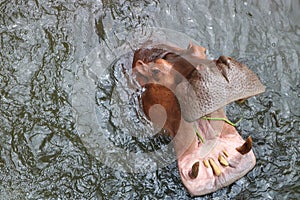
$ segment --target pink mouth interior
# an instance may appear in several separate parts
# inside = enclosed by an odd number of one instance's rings
[[[197,128],[204,141],[202,142],[195,133],[190,135],[194,138],[190,140],[190,145],[182,154],[178,156],[178,166],[182,181],[189,192],[193,196],[198,196],[213,192],[225,186],[227,186],[244,176],[249,171],[254,167],[256,160],[252,150],[244,155],[238,152],[235,148],[242,146],[245,142],[233,126],[223,121],[210,121],[199,119],[193,126]],[[206,167],[202,161],[212,159],[213,159],[221,172],[219,175],[215,174],[211,166]],[[190,174],[193,166],[197,162],[199,162],[198,174],[195,178],[191,178]],[[218,156],[223,156],[229,164],[229,166],[223,166],[218,160]],[[227,153],[223,153],[225,149]],[[224,117],[225,117],[224,113],[222,110]],[[176,142],[175,147],[176,149]]]

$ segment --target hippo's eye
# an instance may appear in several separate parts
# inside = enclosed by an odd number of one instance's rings
[[[160,70],[155,68],[155,69],[150,70],[152,71],[152,75],[155,76],[157,76],[160,72]]]

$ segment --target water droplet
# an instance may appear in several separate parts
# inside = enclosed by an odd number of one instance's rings
[[[85,133],[81,133],[80,136],[82,138],[84,138],[86,136]]]

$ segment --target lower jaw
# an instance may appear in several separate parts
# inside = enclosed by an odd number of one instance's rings
[[[231,184],[245,175],[255,166],[256,160],[252,150],[248,150],[243,156],[236,148],[243,146],[245,142],[233,126],[223,122],[221,131],[217,134],[214,135],[209,133],[203,135],[204,142],[200,142],[195,133],[185,134],[188,135],[186,138],[190,145],[182,150],[180,145],[178,146],[175,142],[175,147],[178,157],[178,165],[181,178],[184,185],[192,196],[198,196],[210,193]],[[202,125],[199,121],[199,129],[204,130]],[[190,127],[189,131],[191,131]]]

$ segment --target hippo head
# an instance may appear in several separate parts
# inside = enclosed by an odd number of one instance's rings
[[[165,45],[157,45],[149,47],[143,47],[135,52],[133,62],[133,72],[140,85],[145,88],[141,97],[144,113],[154,123],[164,128],[174,139],[174,146],[176,151],[179,170],[182,182],[193,197],[213,192],[232,183],[242,177],[254,167],[256,160],[252,148],[252,140],[250,136],[244,141],[235,128],[227,119],[223,108],[229,103],[247,98],[263,92],[265,88],[254,73],[246,66],[229,57],[221,56],[216,60],[206,60],[205,48],[191,44],[185,49]]]

